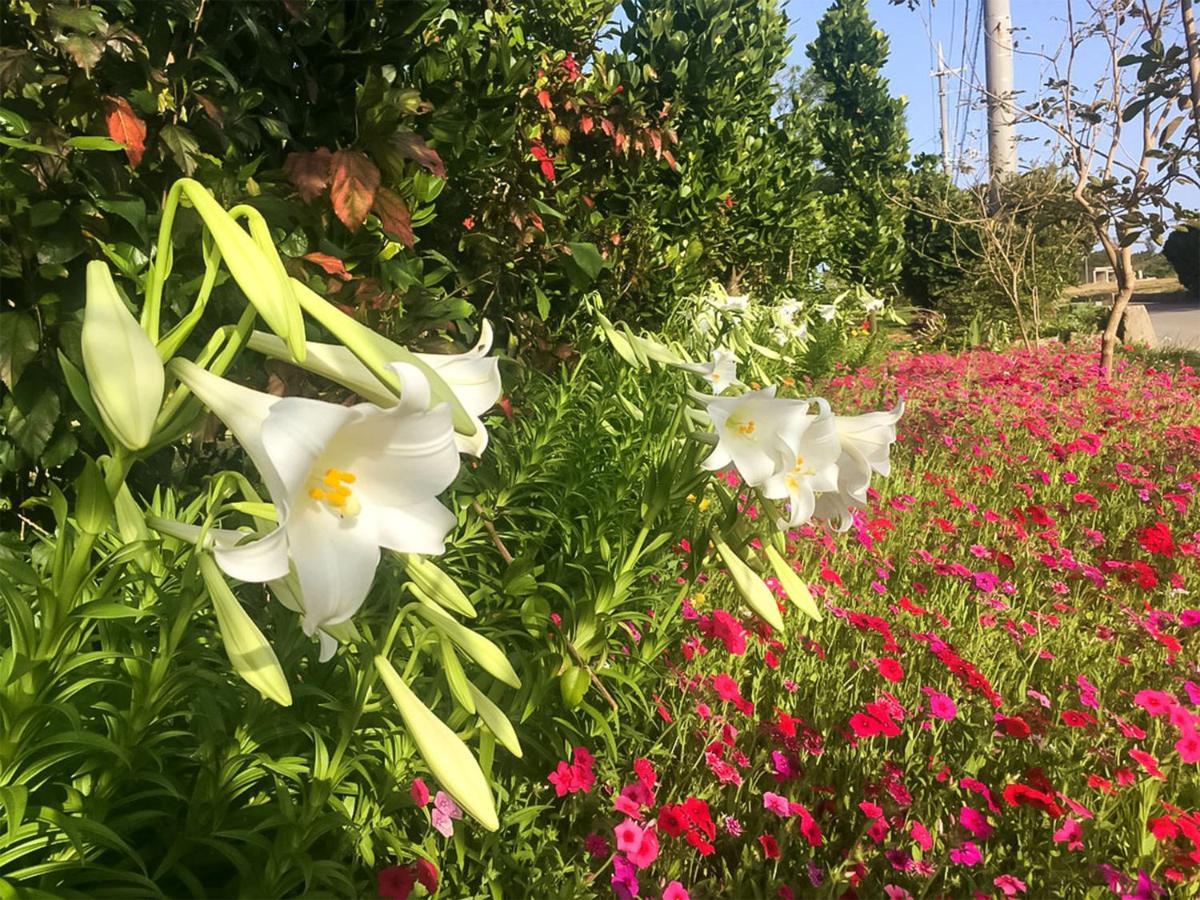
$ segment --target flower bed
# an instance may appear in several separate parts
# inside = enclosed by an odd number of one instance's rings
[[[1187,366],[1164,372],[1129,362],[1112,384],[1099,384],[1091,352],[1042,346],[1036,350],[894,357],[882,369],[834,378],[829,399],[841,410],[879,408],[900,392],[909,401],[890,477],[844,537],[807,526],[789,533],[789,548],[827,616],[818,624],[788,609],[788,635],[778,640],[759,620],[743,617],[728,578],[717,573],[682,607],[688,630],[671,656],[673,679],[656,691],[658,719],[645,738],[627,740],[620,760],[596,747],[579,749],[550,775],[552,811],[569,821],[598,893],[672,898],[722,896],[1081,896],[1097,889],[1142,898],[1195,889],[1200,861],[1200,601],[1195,596],[1200,558],[1200,376]]]

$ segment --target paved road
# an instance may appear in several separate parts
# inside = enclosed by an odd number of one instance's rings
[[[1151,301],[1147,300],[1143,302],[1150,316],[1160,346],[1174,346],[1200,350],[1200,302],[1187,300]]]

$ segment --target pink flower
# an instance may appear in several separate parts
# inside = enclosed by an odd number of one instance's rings
[[[1099,709],[1098,693],[1095,685],[1091,684],[1085,676],[1081,674],[1077,678],[1077,683],[1079,690],[1079,697],[1082,705],[1095,709]]]
[[[864,801],[859,804],[860,809],[864,815],[873,820],[882,818],[883,814],[883,809],[876,804],[869,801]]]
[[[1141,690],[1134,696],[1134,703],[1144,709],[1152,716],[1156,717],[1169,714],[1172,708],[1178,705],[1178,701],[1173,694],[1167,692],[1154,690]]]
[[[957,713],[957,708],[953,699],[947,695],[932,689],[926,688],[929,698],[930,713],[936,718],[944,720],[953,720]]]
[[[924,852],[928,852],[933,847],[933,841],[930,833],[924,825],[917,821],[912,821],[910,828],[910,834],[913,839]]]
[[[662,900],[690,900],[689,894],[679,881],[671,881],[666,887],[662,896]]]
[[[775,776],[780,779],[785,779],[793,776],[795,772],[787,755],[779,751],[772,751],[771,757]]]
[[[614,797],[614,807],[617,811],[629,816],[636,818],[640,818],[641,814],[641,808],[639,804],[622,793]]]
[[[659,842],[654,827],[649,827],[643,830],[639,842],[635,848],[627,852],[628,859],[639,869],[644,869],[651,865],[659,855]]]
[[[594,757],[584,747],[573,748],[571,765],[563,761],[559,762],[555,771],[548,776],[548,780],[555,786],[557,796],[562,797],[569,793],[588,792],[594,784],[595,776],[593,771]]]
[[[1181,736],[1174,746],[1183,763],[1200,763],[1200,735],[1195,728],[1191,729],[1181,730]]]
[[[637,849],[641,842],[643,834],[643,829],[631,819],[628,818],[614,828],[618,851],[626,853]]]
[[[995,878],[993,882],[995,886],[1001,890],[1006,897],[1013,897],[1020,893],[1024,893],[1026,889],[1026,884],[1015,876],[1004,874]]]
[[[1070,851],[1078,850],[1083,848],[1082,839],[1082,831],[1080,823],[1073,818],[1068,817],[1060,828],[1053,833],[1053,840],[1057,843],[1065,843]]]
[[[763,807],[781,817],[786,818],[790,815],[789,806],[789,801],[784,797],[769,791],[764,793],[763,798]]]
[[[888,884],[884,886],[884,893],[887,900],[913,900],[912,894],[903,888],[892,884]]]
[[[434,828],[446,838],[452,837],[453,832],[453,821],[463,819],[463,813],[454,800],[442,791],[438,791],[435,797],[435,807],[431,814],[431,822]]]

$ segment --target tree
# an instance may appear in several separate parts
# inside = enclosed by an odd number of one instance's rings
[[[673,257],[680,263],[669,275],[679,291],[697,290],[714,278],[734,289],[779,289],[800,247],[811,245],[820,216],[812,186],[814,147],[807,124],[809,112],[803,104],[781,103],[780,76],[790,49],[788,22],[776,0],[628,0],[623,7],[628,23],[622,34],[621,47],[630,57],[631,86],[647,103],[671,110],[678,124],[679,172],[654,192],[632,184],[629,205],[633,226],[654,221],[661,232],[679,242],[663,248],[664,265]],[[621,292],[635,288],[631,279],[618,277]]]
[[[1200,298],[1200,228],[1186,226],[1174,230],[1163,245],[1162,253],[1174,270],[1179,282],[1194,296]]]
[[[1053,167],[1038,168],[997,182],[993,188],[983,182],[961,190],[935,167],[934,157],[925,157],[925,165],[914,173],[904,280],[909,289],[925,292],[925,302],[946,317],[952,329],[983,321],[1013,323],[1026,346],[1041,338],[1053,322],[1066,287],[1075,282],[1079,259],[1089,245],[1090,229],[1073,200],[1072,183]]]
[[[1087,0],[1085,18],[1076,19],[1077,0],[1066,0],[1069,35],[1063,50],[1047,60],[1054,72],[1042,97],[1024,111],[1029,119],[1049,129],[1074,182],[1073,197],[1086,216],[1116,278],[1117,289],[1102,338],[1101,367],[1107,377],[1111,372],[1118,328],[1133,292],[1136,273],[1134,261],[1135,245],[1145,236],[1157,242],[1169,226],[1161,210],[1170,209],[1177,220],[1185,218],[1185,211],[1167,195],[1172,185],[1183,180],[1197,185],[1194,167],[1198,129],[1194,123],[1189,127],[1187,53],[1181,45],[1167,45],[1167,27],[1173,20],[1174,6],[1166,0]],[[1082,86],[1079,71],[1086,49],[1101,48],[1107,65],[1093,85]]]
[[[834,234],[834,269],[848,279],[876,291],[894,282],[899,272],[903,249],[904,211],[888,198],[898,194],[908,157],[908,140],[904,120],[904,99],[891,97],[887,79],[879,74],[889,55],[889,40],[869,16],[865,0],[836,0],[820,20],[818,38],[806,48],[824,97],[816,112],[815,128],[827,181],[827,208]]]

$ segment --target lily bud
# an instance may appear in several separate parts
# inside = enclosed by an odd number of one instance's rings
[[[468,681],[468,688],[480,718],[501,744],[505,747],[515,756],[520,758],[524,755],[515,731],[508,717],[482,692]]]
[[[431,602],[421,589],[410,583],[410,589],[422,603],[416,607],[416,612],[448,638],[492,676],[516,689],[521,688],[521,682],[503,650],[489,639],[470,630],[449,616]]]
[[[404,559],[406,571],[412,581],[427,595],[442,606],[472,619],[478,614],[465,594],[454,581],[432,562],[417,554],[405,554]]]
[[[603,314],[597,313],[597,318],[606,337],[619,356],[628,364],[636,368],[642,368],[642,363],[627,338],[617,330],[611,321],[606,318]]]
[[[387,658],[376,655],[374,662],[379,675],[397,707],[405,724],[432,774],[463,810],[470,814],[488,830],[495,831],[500,827],[491,790],[478,762],[463,741],[418,699],[405,683]]]
[[[104,423],[121,444],[131,450],[140,450],[150,442],[162,401],[165,380],[164,369],[154,344],[124,304],[118,294],[108,267],[103,261],[91,261],[87,267],[86,304],[81,339],[83,360],[91,395]]]
[[[768,545],[765,550],[766,556],[778,580],[793,603],[804,613],[817,621],[821,621],[823,616],[807,585],[773,546]]]
[[[197,553],[199,568],[217,615],[218,625],[227,654],[235,670],[248,683],[266,697],[284,707],[292,704],[290,689],[273,648],[231,591],[212,556],[207,553]]]
[[[209,230],[233,278],[271,330],[286,340],[298,358],[303,359],[305,351],[302,316],[283,267],[265,255],[256,242],[214,198],[204,186],[192,179],[181,179],[178,184]]]
[[[778,631],[782,632],[784,627],[774,595],[757,574],[719,538],[714,538],[715,546],[735,583],[737,589],[753,612]]]

